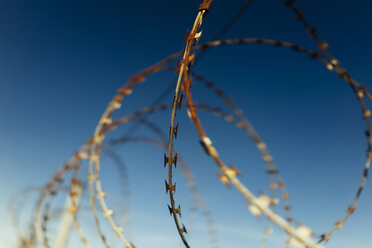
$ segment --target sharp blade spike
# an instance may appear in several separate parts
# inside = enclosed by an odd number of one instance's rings
[[[164,152],[164,167],[165,167],[169,160],[169,159]]]
[[[223,174],[217,173],[217,175],[223,184],[228,187],[230,186],[229,184],[229,180],[227,176]]]
[[[180,65],[179,61],[177,61],[176,71],[176,75],[179,71],[180,73],[181,67],[181,63]]]
[[[177,215],[178,213],[180,217],[182,217],[181,214],[180,204],[176,210],[175,211]]]
[[[167,191],[175,192],[175,188],[176,184],[172,185],[169,185],[165,179],[166,194],[167,193],[169,192]]]
[[[187,233],[188,233],[186,228],[183,223],[182,227],[183,226],[181,230],[182,232]]]
[[[206,144],[201,140],[199,141],[205,152],[208,156],[210,155],[209,150],[207,148]]]
[[[173,159],[172,160],[173,163],[176,169],[177,163],[177,158],[178,154],[176,152],[175,155]]]
[[[165,179],[166,194],[168,193],[169,189],[169,185]]]
[[[171,216],[173,213],[173,212],[172,208],[168,205],[168,208]]]
[[[188,41],[190,37],[190,34],[187,28],[186,34],[184,40],[184,42],[187,42]]]
[[[179,109],[181,108],[182,104],[183,94],[182,94],[178,97],[177,101]]]
[[[173,133],[174,131],[174,135],[176,139],[177,138],[178,128],[179,124],[177,121],[176,128],[175,126]]]

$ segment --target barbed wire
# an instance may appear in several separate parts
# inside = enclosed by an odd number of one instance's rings
[[[77,217],[79,206],[77,193],[73,190],[74,186],[85,184],[78,177],[82,161],[88,161],[88,188],[91,210],[100,239],[106,248],[111,247],[109,243],[98,214],[101,213],[117,237],[129,248],[135,248],[124,233],[129,227],[128,222],[121,228],[114,219],[114,210],[110,208],[105,199],[106,194],[101,181],[101,153],[109,154],[119,166],[122,182],[121,187],[129,202],[129,178],[120,156],[105,148],[104,140],[109,132],[126,123],[135,122],[144,124],[157,135],[158,139],[142,136],[125,136],[109,141],[110,145],[126,142],[147,142],[165,149],[163,166],[167,168],[167,178],[165,182],[165,190],[169,197],[168,209],[172,217],[181,240],[186,247],[190,247],[186,237],[187,229],[181,221],[181,203],[177,206],[175,198],[176,186],[174,176],[177,163],[182,169],[196,206],[200,207],[207,222],[212,247],[217,247],[216,229],[210,213],[196,186],[196,182],[190,169],[174,149],[175,140],[180,133],[179,128],[184,125],[176,120],[177,113],[184,107],[200,138],[200,143],[206,154],[210,156],[220,171],[217,175],[222,183],[227,186],[232,185],[248,202],[247,207],[254,216],[265,215],[269,221],[264,233],[264,238],[258,246],[264,248],[273,230],[273,223],[287,233],[286,246],[292,245],[319,248],[323,247],[323,242],[328,242],[333,234],[342,227],[354,212],[361,196],[368,176],[372,155],[371,112],[367,105],[372,99],[372,95],[364,85],[356,81],[338,59],[330,53],[328,43],[320,39],[315,28],[307,21],[305,12],[297,8],[294,0],[288,0],[284,3],[296,14],[296,20],[304,25],[308,34],[316,42],[317,50],[311,50],[299,45],[273,39],[259,38],[244,38],[217,40],[197,45],[202,35],[201,25],[211,7],[213,0],[203,0],[200,6],[190,32],[186,33],[184,50],[173,54],[132,76],[113,98],[100,118],[93,134],[81,147],[57,172],[41,190],[33,215],[34,224],[29,235],[22,233],[16,213],[22,208],[22,204],[16,205],[14,199],[9,206],[9,213],[22,247],[30,248],[35,247],[35,236],[40,245],[46,248],[50,247],[48,222],[53,214],[51,207],[53,199],[63,187],[64,178],[71,172],[69,195],[72,205],[67,211],[72,214],[75,227],[86,248],[92,247],[85,234]],[[328,232],[318,235],[309,227],[294,219],[290,212],[289,194],[282,178],[266,145],[243,112],[226,93],[213,82],[193,70],[193,64],[198,50],[205,51],[210,48],[236,44],[247,44],[249,43],[265,44],[280,47],[285,47],[307,55],[311,58],[320,62],[330,71],[334,72],[348,85],[358,101],[366,127],[365,135],[367,146],[362,176],[356,193],[344,216],[338,220]],[[266,171],[270,178],[269,187],[271,193],[270,197],[263,193],[256,196],[239,179],[242,175],[236,167],[224,163],[198,115],[198,110],[205,110],[222,117],[244,131],[254,142],[266,164]],[[178,75],[172,104],[152,105],[117,119],[113,119],[113,115],[121,106],[124,99],[131,94],[135,87],[145,81],[148,76],[163,70],[175,70]],[[233,114],[225,113],[218,107],[211,107],[207,104],[197,104],[192,94],[193,77],[199,81],[220,98]],[[162,110],[171,110],[168,139],[159,126],[145,118],[147,114]],[[280,216],[275,210],[278,203],[277,190],[283,202],[285,217]],[[180,57],[176,67],[169,64]],[[248,1],[246,8],[253,1]],[[186,103],[182,102],[185,97]]]

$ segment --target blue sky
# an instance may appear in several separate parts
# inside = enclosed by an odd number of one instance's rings
[[[44,184],[53,174],[93,132],[100,116],[118,88],[124,84],[128,77],[168,55],[183,48],[184,35],[194,20],[199,1],[49,1],[1,0],[0,6],[0,111],[2,118],[0,126],[0,191],[3,196],[0,200],[0,248],[15,247],[15,240],[6,211],[9,198],[22,188]],[[294,216],[319,233],[330,230],[335,222],[341,218],[354,197],[362,174],[366,144],[363,134],[365,129],[358,103],[346,84],[334,73],[330,72],[319,62],[285,48],[277,48],[264,45],[248,44],[211,49],[194,69],[212,80],[227,92],[243,110],[268,146],[287,185],[291,198]],[[164,192],[165,171],[162,167],[163,150],[145,144],[128,144],[114,148],[127,164],[130,178],[133,242],[140,247],[156,246],[173,247],[179,243],[175,228],[167,210],[168,199]],[[216,222],[220,247],[256,246],[259,242],[266,220],[256,220],[246,211],[243,198],[232,189],[225,189],[215,175],[217,168],[201,149],[196,132],[184,111],[178,115],[180,126],[176,148],[192,168],[202,193]],[[359,82],[372,89],[370,42],[372,35],[371,3],[364,1],[298,1],[298,7],[304,10],[310,23],[317,27],[320,38],[329,41],[331,51]],[[295,21],[294,14],[284,6],[283,1],[256,0],[222,38],[259,37],[284,40],[315,50],[315,42],[309,38],[301,24]],[[264,165],[256,148],[243,132],[207,113],[200,112],[200,116],[207,131],[224,161],[233,163],[243,174],[242,180],[253,192],[268,191]],[[355,213],[342,230],[335,235],[328,247],[372,247],[370,242],[372,213],[371,185],[369,181]],[[174,80],[174,72],[162,72],[149,78],[146,83],[137,87],[132,95],[125,100],[122,108],[116,116],[121,116],[148,105]],[[215,1],[203,25],[202,42],[211,40],[245,1]],[[112,162],[104,156],[102,181],[113,199],[120,197],[120,184]],[[209,246],[204,222],[199,219],[189,240],[193,248]],[[195,82],[192,92],[197,102],[220,106],[224,104],[202,86]],[[184,219],[186,227],[190,198],[178,168],[176,200],[185,208]],[[167,133],[169,126],[170,111],[150,116]],[[276,229],[269,247],[283,247],[284,233]],[[123,127],[111,134],[109,138],[119,137],[127,129]],[[82,247],[78,240],[71,239],[70,247]],[[140,128],[135,134],[151,134],[144,128]],[[162,102],[170,103],[173,97],[169,94]],[[85,224],[93,223],[88,211]],[[88,231],[94,240],[95,229]]]

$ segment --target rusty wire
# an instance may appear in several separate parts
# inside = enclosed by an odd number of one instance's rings
[[[160,110],[172,109],[170,123],[168,150],[168,155],[164,154],[164,167],[168,166],[168,180],[166,180],[166,193],[169,193],[170,204],[169,209],[181,239],[186,247],[190,247],[185,237],[186,227],[180,224],[181,210],[180,205],[176,205],[174,196],[175,192],[175,184],[173,180],[173,164],[176,168],[177,160],[182,165],[180,158],[173,148],[173,143],[179,132],[175,119],[177,111],[182,105],[183,96],[185,96],[188,115],[194,125],[201,140],[202,146],[211,157],[221,171],[219,177],[225,185],[231,184],[250,202],[249,207],[252,212],[263,213],[271,221],[286,231],[289,235],[287,244],[298,242],[309,247],[322,247],[320,243],[329,240],[331,235],[341,228],[355,210],[368,176],[372,154],[372,142],[370,120],[371,113],[366,104],[366,100],[372,101],[372,96],[365,86],[356,81],[334,56],[329,51],[327,42],[320,40],[314,27],[307,22],[305,13],[295,6],[295,0],[287,0],[286,5],[294,11],[297,19],[305,26],[307,33],[317,42],[317,51],[313,51],[291,43],[269,39],[257,38],[243,38],[214,41],[200,45],[196,45],[201,36],[200,26],[213,1],[204,0],[198,9],[198,13],[191,30],[185,37],[185,49],[170,56],[150,67],[131,77],[109,104],[106,110],[101,117],[92,137],[60,169],[43,189],[37,202],[34,217],[36,235],[40,243],[45,247],[49,247],[49,243],[46,233],[51,201],[60,189],[64,177],[67,172],[73,169],[71,184],[78,183],[76,175],[78,164],[85,159],[89,160],[88,188],[90,196],[91,208],[99,234],[105,246],[110,247],[102,230],[97,213],[96,199],[98,199],[103,214],[116,234],[128,248],[134,248],[133,244],[124,237],[122,228],[117,225],[112,216],[114,212],[109,208],[104,199],[105,195],[100,179],[100,154],[102,150],[103,141],[107,133],[120,125],[136,119],[141,115]],[[244,43],[261,43],[292,48],[295,51],[302,52],[323,63],[328,70],[335,72],[345,81],[355,95],[360,105],[366,125],[367,152],[362,177],[356,194],[344,217],[339,220],[329,232],[322,234],[317,242],[310,239],[311,230],[301,223],[296,229],[289,213],[291,206],[288,200],[288,193],[270,154],[267,149],[265,144],[257,134],[248,120],[230,98],[220,89],[200,75],[191,70],[195,55],[195,51],[199,49],[207,49],[211,47]],[[192,76],[201,81],[223,99],[226,105],[230,107],[237,117],[236,119],[228,114],[224,115],[225,120],[235,122],[236,126],[243,128],[252,139],[258,148],[267,164],[267,169],[271,179],[270,187],[274,193],[278,187],[281,191],[281,195],[287,215],[285,219],[276,214],[270,207],[274,206],[275,193],[270,198],[264,195],[255,196],[239,181],[240,172],[233,166],[226,166],[218,154],[217,150],[212,143],[212,139],[207,134],[197,113],[197,108],[204,110],[210,108],[206,105],[199,105],[194,102],[191,91],[192,82]],[[179,74],[174,96],[171,105],[151,106],[116,120],[112,120],[113,113],[120,108],[124,98],[131,93],[135,86],[145,81],[146,76],[167,68],[168,63],[182,55],[182,59],[178,64],[176,70]],[[74,202],[74,222],[82,239],[86,246],[90,247],[80,227],[76,215],[78,208]],[[19,231],[19,238],[26,242],[27,238]],[[269,226],[265,235],[270,235],[271,226]],[[304,235],[305,227],[310,234]],[[74,192],[70,192],[70,196],[74,198]],[[222,112],[214,109],[217,114]],[[264,245],[266,237],[260,246]],[[163,141],[162,146],[168,144]]]

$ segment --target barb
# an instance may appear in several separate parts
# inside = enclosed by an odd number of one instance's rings
[[[212,142],[205,132],[197,115],[192,98],[190,90],[192,83],[187,72],[183,74],[183,80],[182,89],[186,96],[188,107],[188,114],[190,119],[195,126],[203,144],[203,146],[212,158],[223,173],[218,175],[224,184],[228,184],[230,180],[236,188],[249,200],[252,202],[253,206],[262,212],[271,220],[278,225],[291,234],[298,240],[309,246],[309,245],[313,246],[314,243],[299,233],[288,223],[269,209],[267,208],[269,204],[263,204],[261,199],[255,197],[249,190],[244,187],[236,177],[240,173],[233,167],[228,168],[224,165],[220,159],[216,150],[212,145]],[[174,122],[174,115],[172,111],[172,119]],[[191,69],[188,67],[188,71]],[[171,125],[171,131],[172,129],[172,123]]]
[[[286,219],[290,225],[292,221],[292,219],[290,211],[291,207],[289,199],[289,195],[285,186],[285,182],[281,178],[279,171],[275,165],[273,157],[269,152],[266,145],[254,129],[252,125],[249,121],[245,116],[242,109],[235,105],[234,100],[228,96],[223,90],[219,88],[212,82],[201,75],[195,72],[191,72],[193,76],[201,82],[205,86],[213,91],[216,95],[222,99],[225,104],[230,108],[237,117],[237,121],[235,122],[237,127],[243,129],[246,133],[253,141],[260,152],[264,161],[265,161],[270,183],[269,185],[271,190],[271,198],[275,201],[277,198],[276,190],[279,188],[281,192],[280,196],[284,203],[284,210],[286,214]],[[260,243],[260,247],[263,248],[266,242],[269,238],[272,231],[272,225],[270,221],[265,231],[265,235],[264,240]],[[274,211],[277,204],[272,204],[271,207]],[[230,118],[226,118],[227,120]]]
[[[357,192],[351,205],[347,208],[347,212],[343,218],[335,223],[333,228],[327,233],[322,234],[318,243],[329,241],[332,234],[343,227],[344,224],[353,213],[355,210],[361,194],[364,188],[370,166],[372,155],[372,149],[371,124],[370,120],[371,112],[367,107],[364,101],[365,95],[372,102],[372,95],[370,94],[365,86],[357,82],[343,66],[342,68],[341,62],[328,51],[329,45],[326,41],[323,41],[318,37],[316,28],[310,25],[307,21],[305,12],[298,9],[295,5],[295,0],[287,0],[285,3],[287,7],[293,10],[296,15],[296,20],[302,23],[306,28],[306,30],[310,37],[316,41],[319,51],[326,56],[328,60],[325,64],[328,70],[336,72],[347,84],[355,95],[362,109],[362,116],[366,124],[366,130],[365,134],[367,141],[367,146],[366,159],[361,180]]]
[[[180,95],[180,90],[182,78],[185,82],[189,83],[188,76],[187,78],[188,73],[187,72],[190,68],[196,54],[191,54],[191,50],[195,43],[199,40],[202,33],[201,30],[198,34],[198,31],[206,14],[209,10],[213,0],[204,0],[200,6],[198,13],[190,33],[186,33],[185,40],[186,44],[183,55],[183,59],[179,65],[177,70],[179,73],[174,96],[172,106],[172,111],[170,123],[169,141],[168,152],[168,157],[164,156],[164,168],[168,163],[168,184],[172,186],[172,163],[176,168],[177,156],[177,152],[173,157],[173,139],[175,132],[175,118],[177,110],[177,106],[181,104],[182,98]],[[171,207],[168,206],[170,211],[173,216],[177,229],[182,240],[186,247],[190,247],[189,246],[183,233],[187,233],[186,229],[184,225],[180,226],[177,216],[178,213],[181,216],[180,208],[175,209],[174,191],[170,190],[169,194],[171,205]]]
[[[227,31],[243,14],[247,9],[253,2],[253,0],[248,0],[234,15],[224,27],[216,34],[212,40],[212,41],[220,39]],[[167,86],[167,88],[153,101],[151,105],[156,105],[160,104],[163,99],[168,95],[169,95],[172,89],[174,83],[172,81],[171,84]],[[197,64],[208,51],[207,49],[200,53],[199,53],[195,60],[194,66]],[[129,134],[133,134],[135,131],[139,126],[138,124],[134,125],[129,128],[126,134],[129,135]]]
[[[198,190],[197,185],[192,173],[187,164],[181,157],[178,159],[180,166],[187,181],[187,184],[191,192],[192,198],[195,202],[195,205],[200,208],[202,213],[206,220],[210,237],[211,247],[218,247],[217,240],[216,230],[212,216],[206,205],[205,201],[202,198]],[[124,136],[117,139],[111,140],[110,143],[115,145],[122,144],[129,142],[143,142],[152,144],[162,149],[167,149],[168,145],[165,141],[162,142],[156,139],[143,136]],[[166,191],[172,190],[175,191],[175,184],[173,187],[169,186],[166,181]],[[192,209],[197,211],[197,208]],[[148,122],[148,120],[145,121]]]
[[[84,159],[88,159],[88,152],[92,143],[92,138],[87,140],[83,146],[74,154],[65,165],[63,165],[50,182],[43,188],[43,192],[40,196],[39,200],[37,201],[37,205],[35,213],[35,223],[39,241],[42,243],[44,241],[45,246],[45,233],[42,226],[39,223],[40,217],[42,212],[40,207],[42,206],[46,196],[55,195],[58,190],[58,185],[62,182],[65,175],[68,171],[72,169],[79,170],[79,166],[75,166],[80,163],[80,161]],[[113,130],[119,125],[121,125],[139,117],[141,115],[147,114],[154,111],[161,110],[165,110],[170,108],[170,105],[162,105],[151,107],[147,107],[141,110],[135,112],[129,115],[114,121],[106,125],[100,137],[104,137],[107,131]],[[98,232],[103,232],[98,222],[98,227],[97,228]],[[105,193],[101,191],[101,197],[105,197]],[[92,178],[88,176],[88,181]],[[98,217],[96,213],[97,221]],[[103,240],[106,241],[106,239]]]
[[[127,247],[134,248],[133,244],[128,241],[122,234],[122,228],[115,223],[112,216],[114,212],[107,205],[104,199],[105,193],[102,188],[100,177],[100,155],[102,151],[102,145],[106,134],[120,125],[136,119],[141,115],[168,108],[170,105],[152,106],[115,121],[112,121],[112,114],[119,109],[124,98],[130,94],[135,86],[145,81],[146,77],[163,69],[170,62],[183,55],[176,69],[179,73],[175,93],[172,104],[172,113],[170,123],[168,150],[168,155],[164,154],[164,167],[168,165],[168,179],[165,183],[166,193],[169,193],[170,201],[169,211],[173,217],[180,236],[186,247],[189,247],[184,234],[186,230],[184,225],[180,223],[181,211],[180,205],[175,203],[175,182],[172,181],[173,165],[181,164],[180,156],[173,150],[173,139],[180,135],[179,128],[183,126],[175,123],[177,108],[182,106],[182,97],[184,93],[187,100],[187,111],[201,139],[201,143],[207,154],[211,156],[221,171],[218,175],[225,185],[233,184],[241,194],[251,202],[248,207],[253,214],[257,215],[262,213],[283,229],[290,235],[287,244],[304,244],[308,247],[322,247],[318,244],[324,241],[328,241],[333,233],[341,228],[355,210],[368,176],[372,154],[372,142],[370,120],[371,112],[366,105],[366,99],[372,101],[372,96],[365,86],[356,81],[350,74],[330,52],[328,43],[320,39],[317,34],[316,29],[307,22],[305,13],[295,7],[295,0],[288,0],[285,4],[294,11],[297,19],[305,26],[308,33],[317,43],[317,52],[306,49],[301,46],[281,41],[257,38],[230,39],[222,41],[214,41],[197,46],[202,33],[199,29],[206,14],[210,8],[212,1],[204,0],[200,6],[192,28],[185,38],[185,49],[166,58],[130,78],[113,99],[104,113],[101,117],[93,135],[71,159],[67,161],[43,189],[36,204],[34,215],[34,220],[36,236],[42,246],[49,247],[49,242],[47,236],[47,224],[50,217],[50,207],[55,195],[60,191],[65,174],[83,159],[89,159],[89,172],[88,176],[91,207],[98,232],[105,246],[109,247],[106,237],[102,231],[97,214],[96,197],[102,209],[103,214],[116,234]],[[335,227],[327,233],[322,234],[318,242],[314,243],[310,238],[313,233],[310,229],[301,224],[297,229],[293,227],[291,217],[289,213],[290,207],[287,191],[270,154],[267,149],[265,144],[254,130],[252,126],[242,112],[226,94],[212,83],[201,76],[191,71],[191,67],[195,58],[195,50],[199,49],[204,50],[214,46],[234,44],[253,43],[251,42],[287,47],[306,54],[312,58],[321,61],[328,70],[336,72],[349,86],[360,104],[366,127],[367,152],[362,177],[354,199],[343,218],[335,223]],[[210,109],[205,105],[196,105],[193,101],[191,92],[192,80],[191,75],[205,82],[205,85],[211,89],[224,100],[225,104],[230,107],[235,115],[225,114],[219,109],[212,109],[216,115],[221,115],[228,121],[234,122],[238,127],[243,128],[253,140],[260,151],[267,166],[267,171],[272,180],[270,187],[273,192],[279,188],[283,199],[287,217],[286,221],[269,208],[274,206],[276,198],[273,194],[271,198],[262,194],[257,197],[250,192],[237,178],[241,173],[233,166],[227,167],[220,158],[217,151],[212,144],[212,140],[208,137],[197,114],[197,108],[204,109]],[[33,228],[29,239],[17,227],[20,239],[25,242],[33,239]],[[74,220],[77,227],[79,222],[76,217],[77,206],[74,215]],[[77,178],[73,171],[73,178]],[[74,197],[72,191],[70,197]],[[72,185],[76,184],[71,181]]]
[[[179,161],[183,174],[187,181],[187,184],[190,189],[192,197],[195,202],[195,205],[201,209],[202,213],[206,220],[209,232],[211,245],[213,247],[218,247],[217,240],[216,230],[214,226],[214,222],[212,216],[200,194],[195,180],[192,173],[187,164],[181,157]],[[124,143],[129,142],[146,142],[157,146],[163,149],[167,149],[168,145],[164,134],[158,126],[154,123],[147,120],[147,119],[140,118],[134,120],[143,123],[157,135],[161,141],[161,142],[155,139],[146,137],[139,137],[123,136],[119,138],[110,140],[109,144],[115,145]],[[204,109],[212,112],[215,108],[206,105],[202,105]],[[166,192],[168,192],[170,187],[166,181]],[[175,186],[170,188],[175,191]],[[195,210],[198,208],[194,208],[191,210]],[[198,107],[201,108],[200,104]]]
[[[200,137],[202,141],[205,145],[205,148],[216,164],[219,168],[223,174],[219,174],[221,180],[226,186],[231,182],[240,193],[248,200],[252,203],[252,206],[261,212],[266,215],[266,217],[294,237],[299,241],[308,246],[313,247],[321,247],[309,239],[300,232],[294,228],[285,220],[271,211],[268,207],[271,203],[266,201],[265,197],[256,198],[236,177],[241,174],[233,167],[227,167],[220,159],[217,151],[214,147],[210,138],[206,134],[196,113],[190,91],[190,87],[186,85],[184,88],[186,95],[188,107],[188,111],[190,119],[195,126]]]

